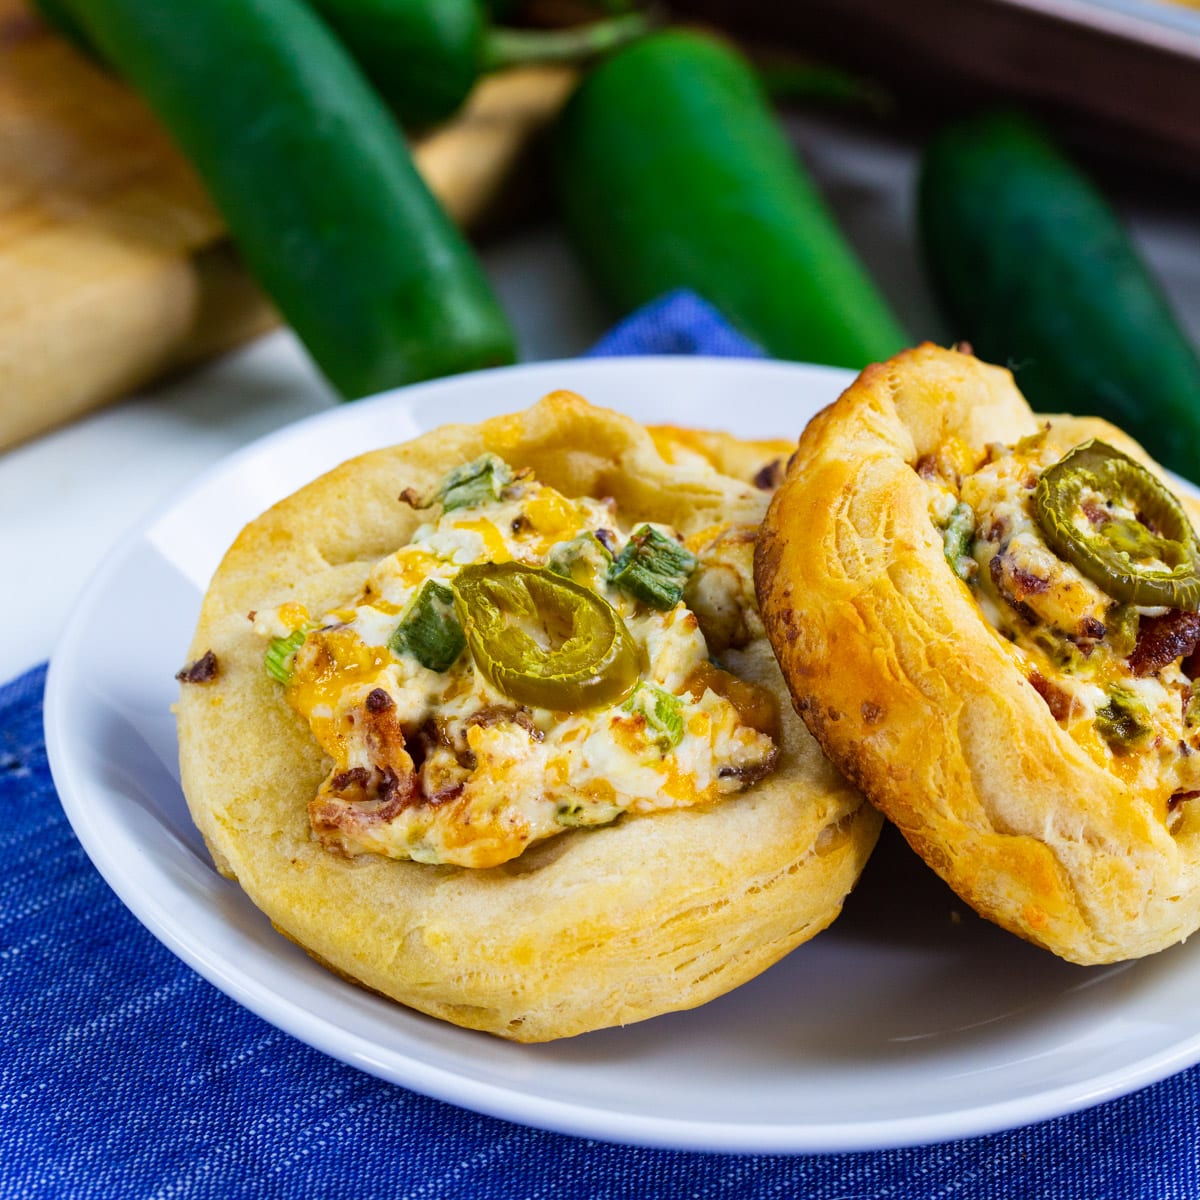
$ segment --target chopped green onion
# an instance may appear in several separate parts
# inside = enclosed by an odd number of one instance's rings
[[[970,505],[960,502],[955,505],[943,530],[944,553],[956,576],[965,582],[969,582],[977,572],[977,564],[971,553],[975,532],[975,515]]]
[[[610,824],[621,815],[622,810],[613,802],[572,799],[561,803],[556,807],[555,818],[556,823],[565,827],[583,827]]]
[[[465,634],[454,612],[454,595],[449,587],[435,580],[426,580],[406,608],[396,629],[389,640],[389,649],[398,656],[409,654],[429,670],[445,672],[458,658],[466,647]]]
[[[1108,703],[1096,710],[1095,723],[1097,731],[1102,735],[1116,754],[1123,754],[1138,743],[1143,741],[1153,732],[1149,713],[1144,703],[1136,694],[1124,688],[1113,686],[1108,693]]]
[[[1048,626],[1036,626],[1029,631],[1029,636],[1034,645],[1044,651],[1049,659],[1062,671],[1067,674],[1077,674],[1087,666],[1087,657],[1077,644],[1065,635]]]
[[[1125,658],[1132,654],[1136,646],[1140,617],[1135,605],[1115,604],[1106,613],[1104,619],[1108,641],[1113,653],[1118,657]]]
[[[440,500],[445,511],[482,504],[500,499],[504,487],[511,483],[514,477],[513,471],[506,462],[494,454],[486,453],[473,461],[463,464],[448,473],[431,499],[430,503]]]
[[[1183,711],[1183,721],[1186,728],[1195,729],[1200,723],[1200,692],[1193,692],[1188,698]]]
[[[583,586],[594,587],[598,576],[602,570],[607,570],[613,562],[613,555],[594,533],[589,531],[553,547],[546,560],[546,566],[553,572]]]
[[[697,565],[697,559],[683,545],[648,525],[642,525],[633,534],[608,571],[608,579],[619,588],[656,609],[669,610],[681,600],[688,578]]]
[[[272,638],[265,655],[264,663],[267,674],[285,686],[290,682],[294,666],[294,656],[303,644],[309,630],[307,626],[295,630],[285,638],[278,637]]]
[[[678,697],[667,691],[653,685],[642,683],[622,706],[624,711],[641,713],[647,724],[647,732],[653,734],[661,750],[665,753],[679,744],[683,736],[682,704]]]

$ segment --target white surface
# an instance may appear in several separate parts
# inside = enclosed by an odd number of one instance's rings
[[[701,1009],[544,1046],[520,1047],[422,1017],[349,985],[322,969],[272,929],[236,886],[216,875],[187,814],[177,780],[172,673],[182,662],[205,583],[226,543],[261,508],[351,453],[412,435],[452,412],[466,421],[521,407],[552,387],[565,386],[641,417],[720,427],[734,410],[746,435],[769,434],[793,427],[835,396],[846,376],[826,369],[697,359],[643,359],[545,364],[453,379],[326,413],[233,456],[115,549],[75,609],[52,666],[46,709],[48,742],[55,780],[80,841],[118,894],[158,937],[224,991],[303,1040],[372,1073],[467,1107],[561,1131],[629,1142],[714,1150],[843,1150],[924,1142],[1004,1128],[1088,1105],[1145,1084],[1200,1059],[1200,940],[1131,965],[1085,969],[1061,962],[974,917],[898,843],[882,845],[836,926],[751,983]]]

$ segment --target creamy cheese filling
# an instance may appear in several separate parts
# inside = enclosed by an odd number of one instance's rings
[[[1200,789],[1200,714],[1192,704],[1192,681],[1184,669],[1189,643],[1180,638],[1181,653],[1148,669],[1137,651],[1166,624],[1188,619],[1177,610],[1120,604],[1047,545],[1033,514],[1033,496],[1041,473],[1060,459],[1062,452],[1043,432],[1012,446],[992,446],[973,464],[947,471],[941,462],[924,459],[917,469],[928,486],[930,519],[942,531],[951,565],[972,591],[988,624],[994,629],[1062,727],[1097,761],[1133,785],[1160,800],[1164,814],[1172,819],[1177,801]],[[1136,516],[1104,496],[1083,497],[1083,506],[1106,504],[1108,513],[1132,519]],[[969,558],[969,570],[960,570],[953,560],[956,554]]]
[[[305,719],[334,766],[309,810],[313,828],[323,843],[348,854],[368,853],[477,867],[499,864],[568,827],[607,824],[626,812],[639,814],[715,802],[771,771],[776,758],[777,714],[770,692],[736,679],[710,662],[710,654],[745,645],[762,633],[752,583],[753,528],[717,526],[688,540],[696,560],[683,601],[657,609],[609,578],[609,566],[636,530],[625,527],[611,501],[569,498],[525,475],[514,478],[495,497],[445,510],[435,504],[408,544],[374,565],[359,598],[336,612],[310,615],[294,604],[256,614],[255,628],[265,639],[304,635],[290,663],[285,699]],[[516,703],[491,683],[465,649],[446,670],[431,669],[395,640],[397,626],[431,580],[449,586],[466,565],[514,563],[540,567],[553,562],[615,610],[639,649],[641,668],[635,689],[619,702],[570,712]],[[654,525],[658,531],[677,544],[672,530]]]

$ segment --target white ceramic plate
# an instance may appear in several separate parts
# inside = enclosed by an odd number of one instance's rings
[[[551,363],[454,378],[336,409],[266,438],[233,456],[184,492],[169,510],[122,541],[82,597],[51,664],[45,727],[54,777],[74,829],[97,867],[125,903],[161,941],[231,997],[311,1045],[380,1077],[481,1112],[574,1134],[648,1145],[730,1151],[838,1151],[921,1143],[998,1130],[1087,1106],[1159,1079],[1200,1059],[1200,940],[1130,966],[1085,969],[1068,965],[973,917],[900,843],[885,837],[838,924],[756,980],[701,1009],[547,1045],[522,1047],[425,1018],[340,981],[276,933],[236,886],[216,875],[187,813],[177,774],[173,674],[182,663],[207,579],[240,527],[272,502],[353,453],[406,439],[448,419],[470,421],[526,406],[548,390],[563,386],[643,419],[734,429],[747,435],[792,434],[848,380],[844,371],[772,363],[654,358]]]

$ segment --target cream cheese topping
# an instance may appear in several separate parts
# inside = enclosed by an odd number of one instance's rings
[[[975,524],[967,549],[974,563],[969,586],[987,623],[994,629],[1063,728],[1094,758],[1134,786],[1160,798],[1165,818],[1173,819],[1173,800],[1200,788],[1200,722],[1188,722],[1193,685],[1178,659],[1142,675],[1130,663],[1139,635],[1151,620],[1170,616],[1163,608],[1121,605],[1048,546],[1033,516],[1033,496],[1039,475],[1062,456],[1043,432],[1012,447],[990,446],[979,463],[956,477],[937,470],[922,472],[928,486],[931,521],[945,530],[957,503],[970,506]]]
[[[606,824],[619,816],[715,802],[771,770],[776,756],[771,695],[712,666],[703,624],[711,626],[722,649],[743,645],[762,628],[753,602],[752,563],[754,529],[719,527],[688,543],[700,562],[689,581],[700,615],[681,602],[662,612],[609,582],[606,553],[589,540],[574,581],[583,581],[620,615],[643,655],[639,688],[620,703],[570,713],[518,705],[488,682],[465,650],[446,671],[431,670],[393,642],[396,626],[427,580],[449,585],[464,566],[482,562],[545,565],[582,534],[595,534],[616,554],[631,535],[609,501],[568,498],[525,474],[508,483],[496,499],[443,511],[435,506],[410,542],[372,567],[360,598],[341,610],[312,617],[290,605],[255,615],[255,629],[264,637],[281,637],[299,628],[308,632],[293,661],[285,698],[304,717],[334,766],[309,810],[315,832],[327,845],[351,855],[365,853],[476,867],[496,865],[521,853],[528,845],[573,826]]]

